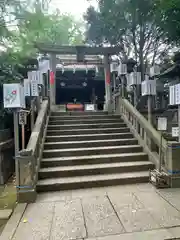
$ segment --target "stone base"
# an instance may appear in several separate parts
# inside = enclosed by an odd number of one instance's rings
[[[171,176],[170,179],[170,184],[171,188],[180,188],[180,176],[179,175],[177,176]]]
[[[18,203],[33,203],[35,202],[37,197],[37,193],[36,190],[32,189],[34,190],[26,190],[22,191],[22,190],[19,192],[18,193],[17,199]]]

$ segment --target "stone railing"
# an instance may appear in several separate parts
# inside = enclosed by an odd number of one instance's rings
[[[10,129],[6,129],[4,130],[0,130],[0,185],[5,184],[8,179],[14,171],[14,167],[15,167],[13,155],[14,155],[14,141],[10,133]]]
[[[34,202],[36,198],[36,185],[38,178],[38,173],[42,156],[43,151],[43,147],[45,139],[46,133],[49,117],[49,100],[43,100],[32,132],[26,149],[19,152],[19,156],[17,158],[18,163],[19,167],[19,174],[15,173],[20,177],[16,180],[19,186],[17,186],[18,198],[18,202]]]
[[[161,136],[159,132],[152,126],[144,116],[139,113],[137,109],[136,109],[130,104],[128,100],[121,98],[120,94],[115,94],[115,110],[116,114],[120,114],[122,118],[130,129],[131,131],[138,140],[140,145],[143,147],[144,151],[148,154],[149,158],[156,166],[158,168],[160,161],[160,154],[162,154],[162,166],[164,171],[169,174],[171,181],[171,186],[173,187],[180,186],[180,143],[176,142],[172,142],[166,141],[163,137],[161,142]]]

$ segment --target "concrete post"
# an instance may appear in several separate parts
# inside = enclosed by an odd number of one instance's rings
[[[168,145],[167,154],[165,158],[165,165],[169,175],[170,175],[171,179],[170,183],[172,188],[180,187],[180,163],[179,159],[180,153],[180,143],[174,142],[169,142]]]
[[[51,54],[50,59],[50,72],[51,70],[54,74],[54,83],[51,83],[50,81],[50,105],[52,106],[56,104],[56,80],[55,82],[56,76],[56,54]]]
[[[105,91],[106,95],[105,106],[105,111],[112,112],[112,96],[111,83],[110,76],[111,78],[110,70],[110,66],[109,57],[110,56],[106,55],[104,57],[104,64],[105,80]]]

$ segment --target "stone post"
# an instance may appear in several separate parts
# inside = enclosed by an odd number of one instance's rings
[[[170,183],[172,188],[180,187],[180,143],[176,142],[168,142],[167,154],[165,160],[165,165],[169,175],[170,175]]]
[[[104,58],[104,64],[105,80],[105,97],[106,95],[105,104],[105,111],[108,111],[110,114],[112,111],[112,96],[111,81],[110,64],[109,60],[109,56],[107,55],[105,55]]]
[[[54,74],[54,80],[53,84],[51,81],[50,84],[50,106],[52,106],[56,104],[56,79],[55,81],[56,77],[56,54],[51,54],[50,57],[50,72],[51,70]]]

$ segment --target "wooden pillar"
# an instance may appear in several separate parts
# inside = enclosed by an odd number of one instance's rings
[[[112,112],[112,94],[111,85],[111,81],[110,77],[111,79],[110,66],[109,57],[110,56],[106,55],[104,57],[104,63],[105,79],[105,91],[106,95],[105,106],[105,111]]]
[[[56,104],[56,79],[55,81],[56,77],[56,54],[51,54],[50,57],[50,76],[52,71],[54,75],[54,81],[51,81],[50,79],[50,105],[52,106]],[[51,79],[51,76],[50,77]]]

